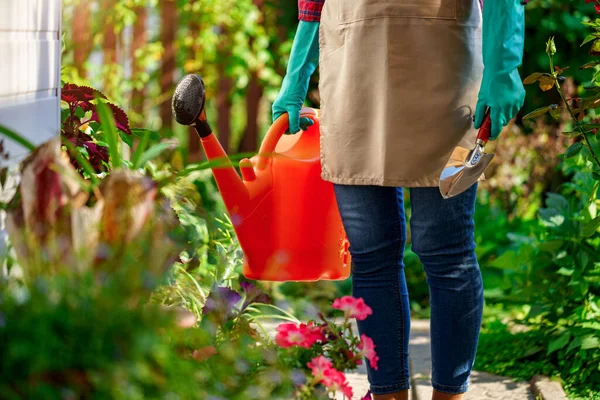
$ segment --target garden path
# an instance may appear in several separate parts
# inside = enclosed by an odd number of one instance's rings
[[[411,372],[412,400],[430,400],[432,395],[431,380],[431,365],[429,320],[411,320],[411,337],[409,347],[409,352]],[[465,400],[534,400],[535,396],[531,392],[529,383],[525,381],[517,382],[510,378],[499,376],[473,370],[471,377],[471,382],[469,390],[465,396]]]
[[[411,378],[411,400],[430,400],[432,395],[431,381],[430,380],[431,366],[429,320],[411,320],[411,337],[409,347]],[[531,392],[529,383],[524,381],[517,382],[512,379],[477,371],[472,372],[470,389],[465,396],[465,400],[534,400],[535,396]],[[357,371],[346,374],[348,381],[353,388],[356,399],[360,399],[368,390],[369,386],[367,378],[366,367],[362,364]],[[263,325],[273,336],[278,323],[263,323]],[[336,399],[343,400],[341,393]],[[356,325],[354,324],[354,329],[357,335]]]

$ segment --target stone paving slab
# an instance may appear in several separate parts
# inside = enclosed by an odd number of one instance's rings
[[[540,396],[545,400],[567,400],[567,396],[562,386],[559,382],[552,381],[546,376],[537,375],[532,378],[530,382],[532,386],[533,391]]]
[[[414,400],[430,400],[432,395],[431,380],[431,362],[429,328],[429,320],[412,320],[411,325],[411,337],[409,347],[409,353],[412,367],[411,371]],[[535,400],[535,396],[531,392],[529,383],[525,381],[516,382],[512,379],[477,371],[473,371],[471,375],[471,383],[468,391],[465,395],[465,400],[483,400],[487,399],[502,400]]]

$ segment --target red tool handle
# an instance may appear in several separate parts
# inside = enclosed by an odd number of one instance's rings
[[[479,130],[477,137],[477,139],[482,141],[486,144],[488,142],[491,136],[491,120],[489,111],[488,111],[485,116],[482,124]]]

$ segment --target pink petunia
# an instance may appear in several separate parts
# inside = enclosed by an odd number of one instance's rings
[[[379,358],[376,353],[374,343],[372,339],[366,335],[362,334],[361,337],[361,342],[358,347],[361,351],[364,357],[366,357],[370,364],[373,369],[376,370],[378,369],[378,365]]]
[[[341,391],[348,399],[352,399],[353,391],[351,387],[348,383],[344,374],[333,367],[331,361],[321,355],[312,359],[307,365],[311,370],[313,375],[317,381],[332,391]]]
[[[311,370],[313,375],[317,380],[321,381],[324,377],[326,371],[332,368],[332,364],[330,360],[321,355],[312,359],[307,365]]]
[[[353,391],[351,387],[347,381],[345,375],[341,372],[334,368],[330,368],[324,371],[324,377],[321,382],[328,388],[333,391],[341,391],[348,399],[352,399]]]
[[[370,390],[365,394],[365,396],[360,399],[362,400],[372,400],[372,398]]]
[[[286,348],[294,346],[298,346],[306,348],[309,348],[318,341],[324,341],[324,338],[320,328],[316,326],[311,322],[308,324],[301,323],[299,326],[293,323],[288,323],[280,324],[276,329],[278,333],[275,338],[276,343],[281,347]]]
[[[332,305],[332,308],[338,309],[344,311],[346,318],[355,318],[358,320],[362,320],[366,319],[370,315],[372,315],[372,309],[366,305],[363,298],[355,298],[351,296],[344,296],[340,298],[335,300]]]

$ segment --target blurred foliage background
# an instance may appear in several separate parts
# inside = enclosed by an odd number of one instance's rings
[[[158,130],[165,136],[176,136],[180,141],[183,161],[195,163],[204,157],[196,134],[174,123],[171,111],[170,102],[175,85],[182,76],[189,73],[198,73],[204,78],[209,94],[208,115],[223,146],[231,152],[251,152],[256,150],[259,142],[271,123],[270,107],[277,93],[284,74],[297,22],[297,0],[247,0],[64,0],[64,38],[63,81],[90,85],[101,90],[128,112],[133,125]],[[519,116],[497,144],[498,161],[488,175],[492,178],[484,185],[494,200],[499,200],[509,216],[520,215],[533,218],[545,192],[555,189],[562,181],[555,156],[565,150],[566,140],[558,135],[561,123],[550,119],[524,123]],[[568,74],[572,93],[591,77],[589,70],[578,71],[575,67],[583,64],[587,54],[579,45],[586,35],[586,27],[580,22],[593,18],[593,8],[581,1],[553,0],[537,0],[530,3],[527,10],[527,31],[525,55],[521,73],[524,77],[535,71],[548,69],[544,41],[555,34],[558,51],[555,61],[560,66],[573,65]],[[528,94],[523,114],[545,104],[558,102],[558,93],[542,92],[531,86],[527,86]],[[316,73],[307,99],[310,105],[319,107]]]
[[[566,379],[568,391],[584,398],[596,398],[588,388],[600,387],[600,323],[600,262],[597,251],[600,235],[592,230],[591,236],[581,237],[582,226],[598,220],[598,182],[586,149],[568,160],[562,155],[578,139],[560,133],[575,129],[567,112],[524,120],[523,115],[548,104],[562,104],[558,91],[542,91],[535,85],[528,85],[526,104],[498,141],[488,147],[498,156],[486,174],[488,178],[480,187],[476,217],[478,252],[484,280],[487,305],[477,368],[524,378],[540,372]],[[297,23],[297,0],[63,0],[64,30],[63,81],[97,87],[128,113],[133,127],[147,128],[180,142],[168,160],[176,169],[204,160],[197,134],[173,122],[170,100],[177,82],[184,74],[197,73],[203,77],[208,91],[207,115],[223,146],[231,153],[255,151],[271,122],[271,105],[281,85]],[[557,49],[554,64],[566,69],[562,90],[567,98],[584,96],[584,87],[592,82],[594,69],[577,69],[589,60],[588,47],[580,44],[591,31],[582,22],[594,19],[594,7],[581,0],[533,0],[527,5],[525,53],[521,76],[550,71],[545,42],[554,35]],[[340,282],[292,283],[260,283],[280,306],[300,316],[313,316],[340,294],[350,294],[350,280]],[[405,259],[413,316],[428,317],[428,291],[423,270],[409,243]],[[224,211],[210,173],[194,179],[190,192],[201,199],[207,225]],[[314,76],[306,103],[319,107],[318,76]],[[596,109],[588,109],[583,122],[598,124]],[[528,325],[529,331],[517,334],[507,331],[513,324]],[[496,349],[512,340],[516,345],[498,354]],[[600,150],[595,136],[591,144]]]
[[[275,97],[282,80],[296,24],[296,1],[248,0],[96,0],[92,1],[66,0],[64,4],[64,39],[63,80],[73,83],[90,85],[100,89],[109,97],[126,109],[134,125],[160,130],[163,135],[173,135],[179,138],[187,151],[184,155],[187,161],[197,161],[203,157],[196,134],[174,124],[170,103],[175,85],[182,76],[189,73],[199,73],[205,81],[210,101],[208,108],[209,116],[224,147],[232,151],[252,151],[256,149],[259,137],[270,124],[270,103]]]

